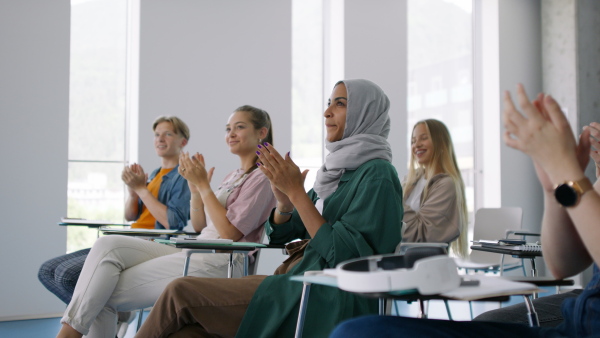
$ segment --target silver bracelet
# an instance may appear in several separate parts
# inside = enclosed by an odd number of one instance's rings
[[[287,212],[283,212],[276,208],[277,212],[281,215],[292,215],[295,209],[290,210],[292,211]]]

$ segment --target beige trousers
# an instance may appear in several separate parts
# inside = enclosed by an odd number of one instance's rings
[[[158,300],[141,328],[135,337],[234,337],[240,325],[249,303],[259,285],[267,276],[252,275],[240,278],[208,278],[186,277],[178,278],[168,285]]]

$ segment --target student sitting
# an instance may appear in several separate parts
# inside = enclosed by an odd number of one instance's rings
[[[564,320],[558,327],[529,327],[523,324],[491,322],[459,322],[383,316],[357,318],[344,323],[335,330],[331,337],[424,337],[577,337],[596,336],[600,330],[600,271],[597,266],[600,261],[600,233],[598,225],[600,218],[600,179],[593,186],[583,171],[589,161],[590,139],[590,128],[584,129],[577,144],[566,118],[552,96],[540,94],[535,102],[530,102],[523,87],[519,84],[517,95],[522,114],[516,108],[508,92],[504,96],[505,143],[509,146],[522,151],[533,158],[539,180],[544,190],[544,214],[542,228],[542,245],[547,266],[556,278],[564,278],[577,274],[593,264],[594,272],[592,280],[578,297],[565,300],[562,305]]]
[[[168,283],[181,276],[185,257],[182,249],[132,237],[112,235],[100,238],[94,245],[84,266],[72,300],[69,304],[61,321],[63,325],[58,337],[80,337],[84,334],[89,337],[99,337],[114,338],[116,333],[117,312],[131,311],[152,306]],[[238,157],[241,166],[226,176],[218,189],[214,193],[210,186],[213,169],[206,170],[203,155],[197,154],[190,158],[188,154],[181,154],[179,158],[179,173],[187,179],[193,197],[186,202],[192,207],[192,224],[195,230],[201,233],[198,239],[213,239],[222,238],[245,242],[258,242],[263,234],[262,225],[275,205],[275,200],[268,180],[261,171],[257,170],[255,149],[260,142],[273,142],[270,116],[265,111],[251,106],[241,106],[231,115],[225,127],[225,140],[230,152]],[[192,254],[190,261],[189,274],[198,277],[227,277],[229,254],[225,253]],[[237,270],[238,275],[242,265],[242,254],[236,254]]]
[[[178,172],[177,168],[180,153],[188,142],[190,135],[188,126],[180,119],[174,116],[160,116],[154,122],[152,128],[154,135],[154,147],[157,154],[161,159],[161,167],[156,169],[150,174],[148,183],[144,170],[140,164],[134,164],[125,167],[122,173],[122,180],[127,185],[128,196],[125,206],[125,218],[129,221],[138,220],[130,226],[135,228],[181,229],[188,223],[190,208],[189,204],[190,194],[187,182]],[[51,259],[41,265],[38,274],[39,280],[47,289],[67,304],[71,301],[74,289],[90,249],[85,249]]]
[[[427,242],[450,243],[450,248],[455,255],[462,257],[466,256],[468,248],[467,230],[468,218],[463,180],[457,163],[451,136],[446,126],[440,121],[433,119],[428,119],[416,123],[413,129],[411,141],[411,157],[408,175],[403,182],[404,202],[404,225],[402,238],[402,242]]]
[[[173,282],[166,288],[138,333],[138,337],[164,337],[174,334],[184,337],[190,336],[251,337],[293,337],[303,284],[290,281],[290,276],[303,275],[305,271],[333,268],[342,261],[363,256],[393,252],[400,240],[402,213],[401,187],[396,170],[391,164],[391,150],[387,140],[390,127],[388,98],[378,86],[368,80],[344,80],[336,84],[324,114],[327,133],[326,146],[330,153],[318,173],[313,189],[306,193],[303,186],[304,175],[291,159],[289,153],[282,156],[269,144],[259,145],[258,151],[261,171],[270,179],[278,204],[265,227],[272,243],[284,243],[296,238],[307,239],[295,247],[289,258],[274,276],[252,276],[236,279],[219,279],[184,277]],[[377,302],[332,288],[316,286],[312,288],[304,332],[306,337],[321,337],[328,334],[340,320],[361,314],[377,312]]]

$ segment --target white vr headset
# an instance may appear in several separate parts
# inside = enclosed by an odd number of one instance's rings
[[[351,260],[340,263],[336,269],[338,287],[346,291],[366,293],[385,292],[416,289],[421,295],[427,295],[443,293],[458,288],[461,283],[461,278],[458,274],[457,267],[453,259],[445,255],[436,255],[423,258],[412,256],[408,252],[404,255],[380,255]]]

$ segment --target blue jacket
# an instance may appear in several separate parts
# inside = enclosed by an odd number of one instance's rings
[[[191,196],[187,182],[178,172],[178,165],[167,174],[163,176],[158,195],[158,200],[167,206],[167,218],[171,229],[176,229],[180,230],[186,226],[187,222],[190,218],[190,202]],[[161,168],[159,167],[153,171],[149,177],[148,184],[157,174]],[[140,198],[138,201],[138,217],[141,215],[143,203]],[[156,221],[155,226],[156,229],[166,229],[162,224]]]

